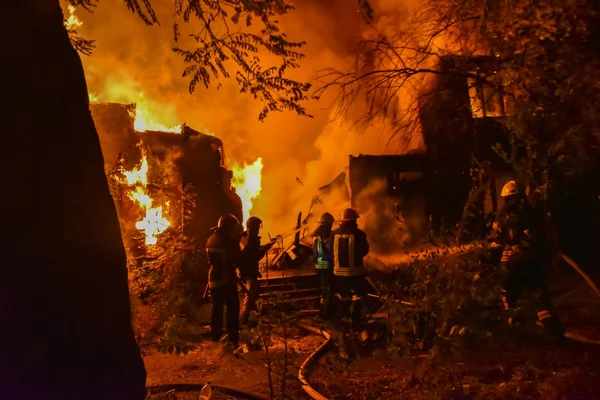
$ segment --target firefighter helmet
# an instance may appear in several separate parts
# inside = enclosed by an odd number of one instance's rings
[[[503,187],[501,191],[501,197],[506,197],[520,193],[519,192],[519,190],[515,181],[513,180],[509,180]]]
[[[262,225],[262,221],[260,218],[253,216],[249,218],[246,223],[246,227],[248,230],[253,229],[260,229],[261,225]]]
[[[227,231],[231,231],[236,227],[239,225],[239,221],[235,215],[228,213],[221,216],[218,222],[218,227],[223,229]]]
[[[319,222],[320,225],[331,225],[333,224],[335,220],[332,214],[326,212],[321,215]]]
[[[357,211],[351,208],[347,208],[342,212],[341,221],[344,222],[350,221],[354,221],[359,218],[359,215]]]

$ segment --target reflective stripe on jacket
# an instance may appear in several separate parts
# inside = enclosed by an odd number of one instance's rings
[[[313,247],[315,259],[316,269],[331,269],[331,256],[330,251],[327,245],[329,239],[318,236],[314,236]]]
[[[333,257],[334,275],[339,276],[356,276],[365,275],[363,258],[369,253],[369,246],[365,233],[356,227],[348,226],[343,225],[331,234],[329,241],[329,245],[333,247]]]

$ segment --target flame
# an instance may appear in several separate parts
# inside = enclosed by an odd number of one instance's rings
[[[244,164],[244,166],[234,164],[232,168],[233,176],[232,185],[241,199],[243,210],[243,223],[245,223],[249,217],[253,206],[253,201],[260,195],[262,180],[262,168],[263,170],[262,158],[258,158],[253,164]]]
[[[146,152],[140,144],[139,146],[142,150],[142,159],[139,165],[128,171],[123,169],[121,172],[125,178],[125,183],[131,187],[127,194],[130,199],[140,206],[141,209],[145,211],[145,215],[144,219],[136,223],[136,228],[145,232],[145,245],[152,245],[157,243],[158,235],[165,231],[171,224],[163,215],[163,210],[162,206],[153,207],[154,202],[147,190],[147,184],[148,164]],[[168,208],[169,202],[166,203]]]
[[[69,31],[75,30],[80,27],[83,23],[78,18],[75,14],[76,7],[70,5],[69,4],[68,9],[70,15],[69,16],[64,22],[65,27]]]
[[[134,129],[139,132],[156,131],[180,134],[182,133],[182,125],[172,125],[161,122],[167,119],[172,121],[172,115],[168,107],[150,101],[145,98],[144,93],[131,88],[131,86],[123,82],[119,84],[111,84],[110,87],[99,95],[95,92],[89,92],[89,101],[93,103],[102,102],[133,103],[136,105],[135,110],[131,112],[131,116],[134,120]]]
[[[139,132],[151,131],[155,131],[175,133],[180,134],[182,130],[182,125],[173,126],[169,127],[158,123],[152,119],[151,114],[148,108],[141,104],[136,103],[136,107],[134,117],[134,129]]]

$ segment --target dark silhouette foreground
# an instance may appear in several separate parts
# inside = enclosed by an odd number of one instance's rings
[[[3,174],[2,205],[4,238],[1,242],[2,272],[0,281],[0,399],[93,399],[132,400],[144,398],[145,371],[131,328],[125,255],[116,212],[103,169],[103,159],[95,127],[90,113],[86,83],[80,58],[71,45],[64,27],[58,0],[21,0],[0,2],[0,37],[2,52],[2,145],[1,170]]]

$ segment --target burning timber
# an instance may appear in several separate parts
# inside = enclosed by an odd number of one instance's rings
[[[200,247],[204,246],[211,227],[215,226],[220,215],[230,212],[242,219],[242,202],[230,185],[233,175],[225,166],[225,155],[222,141],[216,137],[201,133],[183,124],[180,132],[136,131],[134,126],[135,106],[115,103],[92,103],[90,107],[98,132],[105,162],[105,170],[108,175],[116,175],[127,178],[119,182],[117,193],[113,193],[119,213],[124,224],[123,230],[131,235],[125,242],[142,240],[133,233],[145,229],[145,245],[156,244],[156,233],[166,226],[178,227]],[[129,179],[135,173],[140,174],[139,179]],[[140,216],[139,207],[147,214]],[[153,229],[154,235],[149,235]]]

